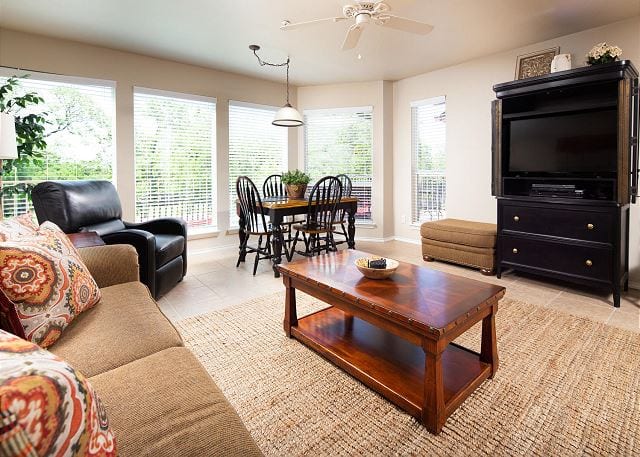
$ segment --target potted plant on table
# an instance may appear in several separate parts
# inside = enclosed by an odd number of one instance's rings
[[[290,198],[303,198],[305,194],[307,186],[311,179],[307,174],[297,169],[296,170],[290,171],[283,173],[281,180],[286,186],[287,193]]]

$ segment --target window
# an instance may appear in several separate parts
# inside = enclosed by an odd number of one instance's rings
[[[283,173],[287,168],[288,144],[288,129],[272,125],[272,120],[278,108],[274,107],[231,101],[229,105],[229,169],[230,227],[237,227],[238,221],[236,214],[236,181],[239,176],[246,175],[253,181],[261,193],[264,181],[269,175]]]
[[[142,221],[159,217],[179,217],[184,219],[193,232],[212,228],[217,224],[215,199],[216,117],[216,100],[211,98],[146,89],[134,88],[135,175],[136,189],[136,220]]]
[[[352,195],[359,199],[356,223],[372,223],[372,216],[371,207],[373,162],[372,149],[373,111],[372,107],[355,108],[308,110],[304,111],[305,123],[305,162],[306,172],[312,177],[312,182],[328,175],[346,174],[351,178],[353,186]]]
[[[441,96],[418,102],[413,103],[411,107],[412,137],[412,224],[418,224],[422,222],[441,219],[445,217],[446,185],[445,169],[446,165],[446,154],[445,150],[446,138],[446,104],[445,97]]]
[[[23,95],[28,92],[34,92],[44,99],[44,103],[21,109],[12,109],[12,114],[19,116],[46,112],[48,124],[45,132],[47,145],[42,165],[17,166],[13,173],[4,175],[2,185],[4,191],[2,199],[4,216],[9,217],[23,213],[31,209],[29,197],[24,190],[44,180],[113,179],[115,106],[115,86],[114,82],[34,73],[28,77],[19,79],[19,88],[14,92],[14,96]],[[4,84],[9,77],[15,74],[16,70],[0,68],[0,85]]]

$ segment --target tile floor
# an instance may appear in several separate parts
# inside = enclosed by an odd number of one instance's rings
[[[640,333],[640,290],[632,290],[623,296],[621,308],[613,308],[611,295],[594,290],[542,279],[532,276],[508,272],[500,278],[483,276],[476,270],[438,262],[423,262],[419,245],[396,241],[382,243],[358,242],[357,249],[475,279],[504,285],[507,289],[507,297],[563,311]],[[252,276],[253,254],[247,256],[247,262],[236,269],[237,247],[228,247],[190,255],[188,273],[183,282],[159,300],[160,307],[170,319],[174,321],[241,303],[254,298],[283,290],[281,279],[274,278],[269,262],[261,260],[256,277]]]

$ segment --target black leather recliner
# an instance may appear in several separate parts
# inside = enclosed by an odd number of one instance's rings
[[[139,257],[141,282],[147,285],[154,298],[159,298],[183,279],[187,269],[187,257],[186,242],[187,230],[185,221],[177,218],[163,218],[141,223],[130,223],[122,221],[122,210],[120,200],[116,190],[112,183],[108,181],[86,180],[88,181],[48,181],[37,184],[32,191],[32,198],[35,211],[40,223],[48,220],[54,222],[66,233],[94,231],[108,244],[131,244],[136,250]]]

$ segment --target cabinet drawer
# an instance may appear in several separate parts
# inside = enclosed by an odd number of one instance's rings
[[[606,212],[584,211],[569,209],[503,205],[501,229],[508,230],[583,240],[609,243],[613,241],[614,223],[613,212]]]
[[[501,261],[541,269],[546,271],[573,275],[605,281],[610,281],[612,273],[612,250],[605,248],[597,248],[524,238],[513,236],[500,236],[500,245]]]

